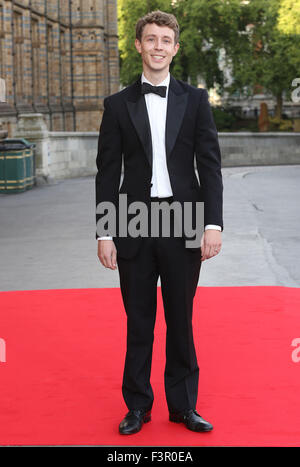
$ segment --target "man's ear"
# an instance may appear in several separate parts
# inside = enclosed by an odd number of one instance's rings
[[[136,37],[135,42],[135,46],[138,52],[141,53],[141,44],[140,42]]]
[[[175,46],[174,49],[175,49],[173,57],[176,55],[180,47],[179,41]]]

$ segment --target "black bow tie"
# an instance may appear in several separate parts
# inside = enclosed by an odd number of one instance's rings
[[[142,95],[149,93],[154,93],[159,95],[162,97],[166,97],[166,94],[167,86],[152,86],[151,84],[144,82],[143,81],[141,91]]]

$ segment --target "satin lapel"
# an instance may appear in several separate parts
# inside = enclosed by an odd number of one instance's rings
[[[126,101],[127,106],[130,117],[139,137],[150,165],[152,169],[152,148],[151,131],[145,99],[141,93],[141,89],[140,78],[139,78],[132,88],[132,93],[130,99]]]
[[[174,146],[181,126],[183,121],[188,99],[188,93],[184,91],[173,76],[171,74],[168,97],[165,138],[167,159],[169,158]],[[141,142],[150,165],[152,169],[152,162],[153,152],[151,136],[151,130],[145,99],[141,92],[141,78],[139,77],[132,87],[130,95],[126,102],[129,114]]]
[[[166,131],[165,135],[166,141],[166,152],[167,160],[170,156],[172,151],[178,135],[180,128],[182,124],[187,104],[188,96],[188,92],[183,92],[181,87],[180,87],[175,79],[171,75],[170,88],[169,86],[168,99],[167,113],[166,122]]]

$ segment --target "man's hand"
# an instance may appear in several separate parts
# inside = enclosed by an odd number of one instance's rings
[[[114,243],[113,240],[98,240],[98,257],[103,266],[114,270],[117,269],[117,260],[116,262],[117,255],[117,251]]]
[[[201,257],[201,261],[203,261],[212,257],[216,255],[220,252],[222,244],[221,232],[217,230],[212,229],[208,229],[204,231],[201,241],[201,251],[202,255]]]

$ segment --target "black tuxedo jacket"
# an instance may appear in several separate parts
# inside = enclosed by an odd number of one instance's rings
[[[171,74],[168,96],[165,139],[167,164],[174,200],[182,203],[186,201],[204,201],[204,224],[219,224],[223,231],[222,201],[223,189],[221,169],[221,157],[217,133],[208,99],[207,90],[195,87],[174,78]],[[104,111],[99,133],[97,158],[96,193],[96,204],[105,201],[113,202],[118,211],[119,193],[127,193],[128,203],[134,201],[142,201],[149,204],[150,198],[152,171],[152,150],[151,131],[145,99],[141,92],[141,75],[134,84],[104,99]],[[121,257],[128,258],[133,256],[137,251],[142,238],[121,237],[113,236],[118,253]],[[120,188],[120,182],[123,156],[124,164],[124,178]],[[195,172],[195,156],[200,185]],[[96,223],[101,216],[96,213]]]

